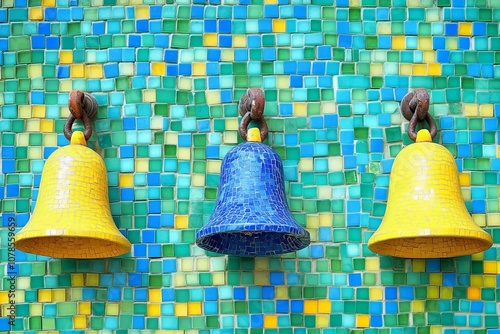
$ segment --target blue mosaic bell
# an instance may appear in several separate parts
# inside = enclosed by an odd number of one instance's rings
[[[268,146],[260,142],[260,137],[259,129],[253,128],[248,131],[247,142],[234,147],[224,158],[221,169],[219,190],[214,211],[205,226],[197,232],[197,245],[206,250],[229,255],[244,256],[263,256],[293,252],[308,246],[310,242],[310,235],[292,216],[287,203],[284,189],[283,168],[281,160],[276,152]]]

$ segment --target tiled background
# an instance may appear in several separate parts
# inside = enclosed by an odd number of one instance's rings
[[[34,206],[44,161],[56,148],[68,143],[62,134],[69,92],[74,88],[92,92],[101,105],[90,144],[103,156],[108,170],[111,209],[117,224],[133,244],[132,253],[108,260],[58,260],[17,252],[16,332],[125,331],[129,329],[150,333],[160,330],[195,333],[340,333],[371,327],[366,333],[478,333],[499,327],[500,265],[497,245],[500,240],[499,189],[500,151],[497,146],[498,117],[500,113],[500,1],[494,0],[230,0],[226,1],[120,0],[2,0],[0,9],[1,211],[3,226],[13,217],[22,228]],[[495,245],[484,254],[450,259],[408,260],[376,256],[365,245],[384,215],[391,164],[401,148],[409,143],[397,105],[410,88],[427,88],[431,96],[431,112],[440,126],[437,140],[452,152],[459,166],[466,204],[475,221],[493,234]],[[310,231],[313,241],[309,248],[282,257],[242,258],[208,255],[195,245],[195,232],[211,214],[217,192],[221,159],[239,140],[237,102],[248,87],[263,87],[267,98],[265,114],[272,134],[267,141],[283,158],[289,204],[298,221]],[[7,227],[1,228],[2,281],[0,331],[8,331]]]

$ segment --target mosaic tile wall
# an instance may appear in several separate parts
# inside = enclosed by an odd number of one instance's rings
[[[2,0],[0,10],[0,121],[1,161],[0,190],[2,223],[1,252],[0,331],[67,333],[99,332],[184,333],[357,333],[462,334],[499,333],[500,267],[500,216],[499,211],[500,151],[497,147],[500,109],[500,0],[482,0],[207,0]],[[398,103],[411,88],[427,88],[431,96],[431,109],[440,129],[437,140],[452,152],[460,169],[466,205],[476,222],[493,235],[495,246],[479,255],[447,259],[407,260],[376,255],[369,251],[365,243],[378,226],[385,210],[390,171],[394,157],[409,140],[399,115]],[[25,225],[35,204],[44,161],[58,147],[69,144],[62,134],[69,92],[75,88],[93,93],[100,105],[90,145],[103,156],[108,170],[110,206],[116,223],[133,245],[131,254],[104,260],[62,260],[15,252],[14,280],[8,268],[8,223],[14,219],[18,229]],[[239,142],[237,102],[248,87],[263,87],[267,99],[265,113],[272,134],[267,141],[283,159],[289,203],[295,218],[311,232],[312,245],[294,254],[265,258],[238,258],[207,254],[195,245],[195,233],[212,212],[216,196],[222,157]],[[10,283],[15,282],[15,312],[11,308]],[[16,318],[12,327],[8,320],[13,311]]]

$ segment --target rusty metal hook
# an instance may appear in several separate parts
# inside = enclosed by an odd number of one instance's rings
[[[409,121],[408,130],[408,136],[412,141],[416,141],[417,133],[416,129],[418,122],[427,121],[432,139],[437,135],[437,127],[435,122],[431,115],[428,112],[430,100],[427,90],[422,88],[418,88],[413,91],[406,94],[400,104],[400,110],[405,119]]]
[[[64,134],[67,139],[71,141],[72,130],[72,126],[75,120],[78,119],[82,120],[84,127],[84,135],[86,140],[89,140],[92,134],[92,122],[95,118],[97,114],[98,106],[96,99],[90,94],[79,90],[74,90],[70,92],[68,104],[69,109],[70,113],[64,126]]]
[[[247,128],[249,123],[253,120],[258,122],[260,131],[261,141],[263,141],[267,138],[269,130],[268,131],[268,126],[263,116],[265,103],[265,99],[264,94],[262,90],[257,88],[249,88],[245,94],[241,98],[238,106],[240,115],[243,116],[240,124],[239,131],[242,138],[246,141],[247,139]]]

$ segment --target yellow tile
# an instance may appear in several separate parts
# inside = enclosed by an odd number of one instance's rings
[[[54,0],[42,0],[42,3],[41,3],[43,7],[55,7],[56,5],[56,1]]]
[[[86,276],[86,281],[85,285],[88,286],[98,286],[99,284],[99,274],[93,273],[87,273]]]
[[[238,130],[239,128],[239,124],[237,119],[233,118],[229,118],[225,120],[225,127],[226,131],[229,130]]]
[[[193,63],[192,64],[192,75],[195,76],[206,76],[206,63],[202,62],[195,62]]]
[[[32,147],[28,147],[28,159],[32,159],[30,160],[37,159],[42,159],[42,148],[40,147],[30,146]]]
[[[369,327],[369,323],[370,319],[369,315],[363,314],[358,314],[356,317],[356,327],[360,328],[364,328]]]
[[[406,40],[405,36],[393,36],[392,39],[392,49],[397,50],[402,50],[406,49]]]
[[[369,288],[369,299],[372,300],[382,300],[383,296],[383,292],[382,288]]]
[[[196,270],[199,271],[210,271],[210,262],[208,258],[197,258],[196,261]]]
[[[216,90],[211,90],[213,91],[206,91],[205,95],[206,97],[206,101],[208,105],[217,105],[221,103],[220,96],[220,91]],[[236,118],[235,121],[237,122]]]
[[[21,105],[19,106],[18,107],[18,118],[28,119],[31,118],[32,110],[31,112],[31,107],[28,105]]]
[[[220,272],[217,272],[212,274],[212,284],[218,286],[224,285],[226,284],[225,279],[225,274]]]
[[[319,217],[314,215],[308,215],[306,219],[306,226],[309,228],[318,228],[319,224]]]
[[[234,51],[231,49],[221,49],[221,62],[233,62],[234,60]]]
[[[307,314],[317,314],[318,312],[318,301],[316,300],[304,300],[304,313]]]
[[[0,291],[0,304],[5,304],[9,303],[9,292],[7,291]]]
[[[191,148],[189,147],[179,147],[177,151],[177,158],[180,160],[191,160]]]
[[[149,6],[136,6],[135,9],[135,18],[138,19],[149,19],[150,17],[150,10]]]
[[[474,254],[471,255],[472,260],[483,260],[484,258],[484,253],[482,252]]]
[[[147,308],[147,312],[148,316],[160,316],[161,314],[161,305],[159,304],[154,304],[148,303]]]
[[[423,52],[423,63],[432,64],[430,63],[435,63],[436,59],[436,52],[433,50],[426,50],[424,51]]]
[[[33,105],[32,108],[32,117],[35,118],[45,118],[46,114],[46,109],[45,105]]]
[[[191,183],[192,186],[197,187],[203,187],[205,184],[205,174],[192,174]]]
[[[148,172],[149,170],[149,159],[135,159],[135,172]]]
[[[463,110],[463,114],[466,116],[477,116],[478,114],[478,108],[477,104],[473,104],[465,103],[462,105]]]
[[[445,49],[450,50],[457,50],[458,48],[458,39],[455,37],[453,37],[447,36],[445,40]]]
[[[19,135],[18,133],[18,137],[17,144],[19,146],[29,146],[29,134],[27,133],[20,133]]]
[[[365,269],[368,271],[379,271],[380,269],[380,262],[378,257],[376,258],[367,258],[365,262]]]
[[[427,289],[427,297],[430,299],[435,299],[439,298],[439,287],[433,286],[428,286]]]
[[[440,76],[441,74],[441,64],[437,63],[433,63],[428,65],[428,75],[433,76]]]
[[[62,302],[66,300],[66,293],[64,289],[53,289],[52,292],[52,301],[55,302]]]
[[[172,284],[176,287],[181,287],[186,286],[185,274],[176,274],[174,277],[174,284]]]
[[[161,289],[149,289],[148,294],[149,299],[148,297],[149,302],[162,302],[162,296]]]
[[[275,287],[275,295],[276,299],[288,299],[288,288],[283,286],[277,286],[279,287]]]
[[[101,64],[95,64],[91,65],[87,65],[86,70],[86,77],[89,78],[94,78],[99,79],[103,78],[103,68]]]
[[[277,316],[275,315],[264,315],[264,328],[277,328]]]
[[[134,183],[133,178],[133,174],[119,174],[119,186],[122,187],[133,187]]]
[[[165,135],[165,144],[174,145],[178,145],[178,134],[176,133],[171,132],[167,132]]]
[[[30,303],[29,306],[29,315],[32,316],[42,316],[43,314],[43,304],[41,303]]]
[[[485,275],[483,279],[483,286],[486,287],[492,288],[496,287],[497,283],[497,280],[496,275]]]
[[[470,280],[470,286],[475,287],[483,287],[483,275],[471,275]]]
[[[276,83],[276,87],[280,89],[285,89],[289,88],[290,84],[290,81],[289,77],[280,75],[280,76],[277,77]]]
[[[461,189],[462,196],[465,201],[470,200],[471,200],[471,189],[469,188],[470,189],[464,188]]]
[[[500,213],[488,213],[487,216],[487,225],[490,227],[496,227],[500,226]],[[500,271],[496,271],[499,273],[500,273]],[[500,200],[499,203],[500,205]]]
[[[119,313],[120,307],[118,303],[106,303],[105,310],[105,314],[109,316],[115,316],[119,315]]]
[[[341,157],[329,157],[328,159],[328,163],[329,171],[342,171],[343,169],[343,158]]]
[[[442,299],[452,299],[453,297],[453,289],[450,287],[441,287],[440,289],[440,293],[439,297]]]
[[[319,300],[318,303],[318,313],[325,314],[330,314],[331,312],[331,302],[328,300]]]
[[[236,48],[246,48],[247,46],[247,40],[246,35],[233,35],[233,47]]]
[[[412,312],[418,313],[425,312],[425,301],[421,300],[415,300],[413,301],[412,302]]]
[[[179,78],[178,79],[178,89],[181,90],[188,90],[188,91],[192,90],[192,78],[186,77],[181,77]]]
[[[63,80],[59,80],[59,88],[60,92],[70,92],[73,88],[73,81],[70,79],[61,79]],[[69,112],[66,107],[65,109],[63,110],[69,114]],[[61,53],[63,52],[62,50]],[[68,116],[67,114],[66,116]]]
[[[482,227],[486,227],[486,215],[484,214],[472,214],[472,217],[474,221],[478,226]]]
[[[432,38],[430,37],[418,37],[418,49],[423,50],[431,50],[433,49],[432,44]]]
[[[40,119],[29,119],[27,120],[26,121],[26,131],[31,132],[39,132],[40,130]]]
[[[303,172],[306,172],[313,171],[313,159],[311,158],[302,158],[299,162],[298,169]]]
[[[218,37],[216,33],[207,33],[203,35],[203,45],[206,47],[217,47],[218,45],[218,40],[217,42]]]
[[[207,169],[206,167],[207,173],[219,173],[221,168],[221,160],[215,160],[209,159],[211,160],[207,160]]]
[[[322,328],[329,327],[329,316],[325,315],[317,315],[316,318],[316,324],[315,324],[317,328]]]
[[[165,63],[157,62],[153,62],[151,66],[151,72],[152,75],[161,76],[165,75],[166,71],[166,67]]]
[[[479,287],[472,287],[472,286],[467,288],[467,299],[474,300],[480,300],[481,298],[481,291]]]
[[[38,302],[52,302],[52,293],[50,289],[42,289],[38,290]]]
[[[57,134],[55,133],[46,133],[48,134],[44,134],[42,140],[42,145],[45,146],[57,146]]]
[[[471,22],[459,22],[459,26],[458,33],[460,36],[470,36],[472,33],[472,26]]]
[[[188,313],[190,316],[195,315],[201,315],[202,313],[202,306],[201,302],[188,302]]]
[[[73,316],[73,325],[75,329],[84,329],[89,328],[89,325],[87,323],[87,317],[82,315],[76,315],[78,316]]]
[[[175,228],[188,228],[188,216],[184,215],[176,215],[174,224]]]
[[[286,20],[282,19],[274,19],[273,21],[272,19],[272,24],[273,32],[277,33],[280,32],[286,32]]]
[[[401,63],[399,66],[399,71],[400,75],[405,75],[409,76],[412,75],[413,71],[413,64],[409,64]]]
[[[239,136],[239,132],[237,131],[225,131],[223,135],[223,140],[224,144],[237,144],[238,142]]]
[[[390,35],[392,34],[391,30],[391,22],[377,22],[377,34],[380,35]]]
[[[277,4],[278,2],[278,0],[264,0],[264,4]]]
[[[425,266],[426,268],[425,261],[426,260],[418,259],[413,259],[412,262],[412,271],[415,272],[425,272]]]
[[[40,121],[40,131],[43,132],[47,133],[48,132],[54,132],[54,120],[50,119],[43,119],[41,120]]]
[[[318,192],[317,199],[331,199],[331,186],[318,186],[317,189]]]
[[[41,77],[42,75],[42,66],[39,64],[29,64],[28,67],[28,77],[32,78],[35,77]]]
[[[324,226],[322,227],[331,226],[332,224],[332,214],[330,213],[322,213],[320,214],[319,215],[319,226]]]
[[[258,272],[254,274],[254,284],[257,285],[268,285],[270,284],[269,279],[269,275],[267,275],[262,272]]]
[[[188,314],[188,312],[187,303],[176,303],[174,306],[174,312],[175,316],[187,316]]]
[[[383,65],[384,64],[378,63],[371,63],[370,66],[370,75],[375,76],[382,76],[384,72]]]
[[[307,107],[306,103],[300,102],[295,102],[293,106],[293,112],[294,116],[307,116]]]
[[[493,117],[493,105],[491,104],[480,104],[479,107],[479,115],[482,117]]]
[[[43,12],[42,7],[33,7],[29,8],[29,20],[32,21],[39,21],[43,20]]]
[[[255,264],[254,262],[255,270],[261,271],[259,270],[267,270],[265,269],[269,268],[269,259],[264,257],[259,257],[255,259]]]
[[[462,187],[465,186],[470,186],[470,174],[468,173],[459,173],[459,176],[460,184]]]
[[[430,326],[430,334],[442,334],[443,332],[442,326]]]
[[[85,66],[82,64],[72,64],[70,67],[70,74],[71,78],[84,78],[85,76]]]
[[[441,286],[442,284],[442,274],[440,273],[430,273],[429,276],[429,281],[430,285],[434,285]]]
[[[424,76],[422,75],[427,75],[427,65],[425,64],[414,64],[413,67],[413,74],[415,75],[419,75]]]

